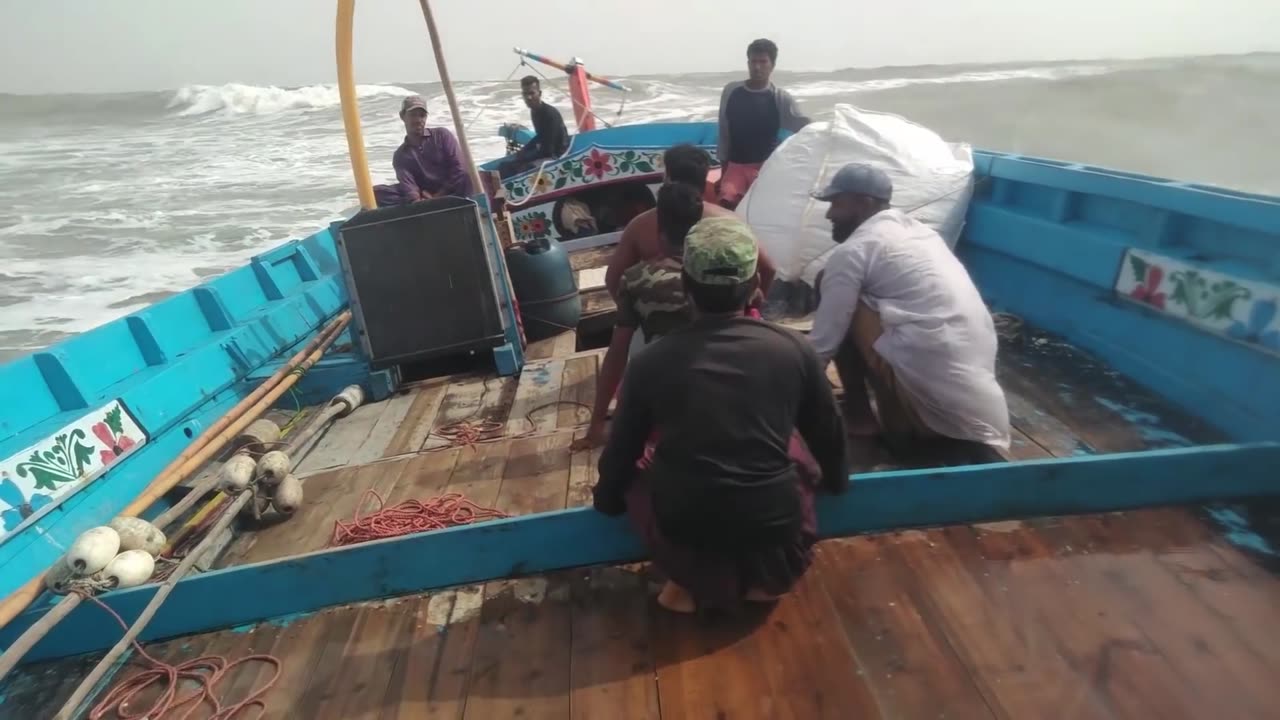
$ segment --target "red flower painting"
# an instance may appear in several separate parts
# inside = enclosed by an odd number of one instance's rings
[[[1161,309],[1165,309],[1166,293],[1159,290],[1163,277],[1163,272],[1160,267],[1153,265],[1146,265],[1143,280],[1130,292],[1130,296],[1134,299]]]
[[[597,149],[592,149],[588,156],[584,157],[582,161],[583,172],[584,176],[594,176],[598,179],[603,179],[607,174],[613,170],[611,157]]]
[[[104,421],[95,424],[90,428],[93,433],[106,448],[100,451],[100,459],[103,465],[109,465],[136,445],[135,441],[127,436],[124,432],[120,408],[116,407],[105,415]]]

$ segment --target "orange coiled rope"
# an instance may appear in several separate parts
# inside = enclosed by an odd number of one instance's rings
[[[203,656],[175,665],[158,660],[147,654],[140,644],[133,642],[133,647],[152,667],[136,674],[112,688],[87,716],[91,720],[114,717],[124,720],[159,720],[171,711],[191,703],[191,707],[176,720],[184,720],[207,703],[214,711],[209,720],[230,720],[243,711],[253,707],[259,708],[259,718],[265,711],[265,702],[260,699],[274,684],[281,674],[281,661],[273,656],[264,654],[249,655],[231,662],[221,656]],[[274,666],[275,672],[268,681],[237,703],[223,707],[215,694],[215,687],[234,667],[254,661],[260,661]],[[131,712],[127,706],[142,694],[157,685],[162,689],[160,695],[147,710]],[[96,597],[84,595],[112,616],[127,633],[129,627],[116,612]],[[178,687],[185,680],[195,681],[199,687],[183,697],[178,696]]]
[[[380,539],[509,517],[506,513],[495,509],[479,506],[458,493],[449,493],[424,501],[410,499],[389,508],[384,507],[383,499],[375,490],[367,490],[361,501],[362,506],[371,494],[378,502],[379,510],[361,517],[358,508],[351,522],[336,521],[329,547],[349,545]]]

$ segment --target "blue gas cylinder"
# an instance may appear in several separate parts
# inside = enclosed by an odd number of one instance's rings
[[[522,319],[526,338],[531,342],[576,329],[581,316],[582,307],[575,277],[568,254],[556,240],[547,238],[512,245],[504,254]]]

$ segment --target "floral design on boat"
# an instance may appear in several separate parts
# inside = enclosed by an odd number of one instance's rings
[[[504,186],[511,203],[521,203],[531,197],[547,193],[574,189],[602,182],[628,178],[637,178],[660,174],[663,170],[662,158],[664,150],[660,148],[650,149],[611,149],[592,145],[584,149],[518,176],[504,180]]]
[[[13,532],[30,517],[61,498],[76,491],[146,443],[146,434],[118,399],[106,406],[79,418],[42,440],[0,461],[0,538]]]
[[[1122,297],[1193,324],[1201,328],[1265,350],[1280,353],[1280,286],[1233,276],[1185,261],[1130,247],[1125,254],[1115,285],[1115,291]]]

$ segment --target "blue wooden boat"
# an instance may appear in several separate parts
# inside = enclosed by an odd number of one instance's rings
[[[371,399],[328,427],[293,470],[305,482],[306,500],[287,522],[236,532],[175,588],[141,635],[149,654],[176,663],[199,655],[271,652],[284,666],[266,700],[268,717],[1051,717],[1268,717],[1280,699],[1273,680],[1280,665],[1280,509],[1280,199],[1067,162],[982,151],[975,154],[979,182],[957,250],[992,308],[1019,320],[1003,333],[999,369],[1015,428],[1013,448],[1002,458],[927,456],[861,458],[848,496],[821,499],[819,560],[797,590],[766,613],[707,625],[655,610],[641,544],[625,524],[587,509],[597,455],[568,449],[588,418],[568,402],[591,402],[600,354],[590,337],[613,322],[607,292],[586,288],[580,329],[525,346],[515,331],[511,285],[497,272],[507,340],[496,370],[418,379],[372,365],[349,326],[271,411],[294,420],[354,383]],[[200,286],[0,367],[0,595],[12,597],[58,559],[78,534],[120,514],[172,460],[349,308],[337,222]],[[555,222],[557,201],[612,184],[656,185],[662,149],[686,141],[716,152],[712,123],[661,123],[580,132],[558,162],[501,183],[517,239],[559,238],[578,272],[603,266],[616,233],[569,238]],[[98,607],[76,608],[30,651],[0,689],[0,718],[50,717],[122,632]],[[367,490],[391,503],[456,491],[511,515],[507,519],[336,548],[328,547],[336,522],[368,510]],[[501,268],[505,218],[484,194],[475,197],[486,254]],[[451,444],[438,430],[471,417],[502,424],[494,440],[467,447]],[[0,646],[8,647],[59,600],[47,592],[0,629]],[[159,590],[154,582],[100,596],[130,622]],[[217,469],[221,454],[143,511],[160,516]],[[271,673],[256,667],[229,681],[229,696],[244,696]],[[90,697],[134,671],[118,663]]]

